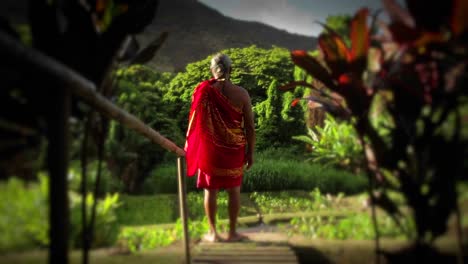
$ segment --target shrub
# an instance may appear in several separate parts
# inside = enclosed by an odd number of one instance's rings
[[[117,222],[116,211],[119,205],[119,195],[117,194],[107,194],[102,200],[98,200],[96,211],[96,216],[94,226],[92,247],[101,247],[113,245],[116,240],[119,230],[119,223]],[[71,206],[70,221],[70,238],[73,247],[81,247],[82,237],[81,238],[82,232],[82,196],[72,192],[70,195]],[[91,193],[86,196],[87,202],[87,220],[89,224],[91,217],[92,205],[94,202],[94,198]]]
[[[280,159],[276,160],[272,159],[257,158],[256,162],[250,170],[245,172],[242,188],[243,192],[264,191],[299,190],[311,190],[318,187],[322,192],[331,193],[336,193],[340,192],[349,193],[356,193],[364,190],[366,185],[365,178],[360,175],[355,175],[347,171],[326,167],[319,164],[312,164],[296,160],[284,160]]]
[[[307,194],[298,195],[288,191],[285,191],[277,193],[262,193],[254,192],[250,194],[250,199],[252,199],[259,208],[262,213],[267,213],[269,214],[274,213],[297,212],[315,211],[330,207],[330,201],[324,196],[323,196],[318,188],[311,192]],[[342,193],[340,197],[343,195]]]
[[[147,194],[156,194],[173,193],[173,194],[178,192],[177,171],[177,166],[175,162],[173,164],[169,163],[165,163],[160,165],[151,171],[150,175],[143,184],[142,189],[142,193]],[[186,181],[187,191],[196,191],[196,176],[192,177],[185,177],[185,171],[182,171]]]
[[[183,239],[183,228],[181,220],[179,218],[173,227],[167,228],[163,228],[152,225],[153,226],[133,227],[125,227],[119,235],[118,244],[122,247],[127,249],[132,253],[169,245],[178,240]],[[190,239],[195,240],[200,238],[209,231],[209,227],[206,218],[204,218],[198,221],[189,220],[188,227],[190,235]],[[220,232],[227,232],[228,228],[228,224],[217,221],[217,230]]]
[[[0,184],[0,198],[3,202],[0,205],[0,252],[11,250],[25,249],[40,246],[45,246],[49,243],[48,230],[48,209],[47,205],[48,183],[48,178],[43,174],[39,174],[39,183],[27,183],[17,178],[11,178],[6,182]]]
[[[131,252],[135,252],[147,249],[151,249],[162,246],[166,246],[170,244],[176,240],[174,233],[171,229],[159,229],[152,227],[143,227],[141,228],[124,228],[119,235],[118,239],[120,246],[121,246],[127,249]]]
[[[290,233],[298,233],[305,236],[314,238],[335,239],[373,239],[375,236],[375,232],[370,215],[365,213],[360,213],[341,218],[317,216],[313,217],[296,217],[290,220],[291,228]],[[397,226],[395,222],[387,215],[381,215],[379,223],[379,232],[381,236],[391,238],[405,238],[408,234]],[[414,236],[415,232],[415,225],[407,218],[402,224],[408,233]]]
[[[173,195],[158,194],[160,195],[140,196],[133,196],[125,195],[121,196],[121,204],[116,211],[118,222],[123,225],[147,225],[169,223],[173,222],[179,216],[177,196]]]
[[[105,163],[103,163],[101,175],[100,184],[98,188],[98,194],[103,195],[107,193],[119,192],[123,190],[123,183],[119,180],[112,176],[110,172]],[[79,161],[71,161],[68,174],[69,184],[69,189],[76,192],[81,192],[81,183],[82,179],[81,170],[81,166]],[[97,160],[94,160],[87,165],[87,187],[86,185],[88,191],[94,191],[98,164]]]
[[[312,158],[308,159],[313,162],[317,162],[329,166],[335,166],[353,171],[361,167],[363,163],[363,152],[361,144],[358,142],[357,135],[353,126],[350,124],[343,122],[337,122],[333,116],[326,114],[326,116],[323,127],[317,126],[313,129],[309,128],[308,135],[303,135],[292,137],[295,139],[311,145],[312,149],[308,155]]]
[[[38,182],[28,183],[16,178],[11,178],[6,182],[0,184],[0,200],[9,202],[0,203],[0,252],[10,250],[28,249],[47,246],[49,242],[48,232],[49,228],[48,205],[48,176],[44,174],[40,173],[38,177]],[[98,201],[97,209],[96,222],[94,232],[94,246],[107,246],[112,245],[118,232],[118,227],[115,216],[115,210],[118,205],[118,194],[113,195],[108,195],[103,199]],[[81,198],[76,192],[70,192],[70,239],[72,246],[79,246],[81,242]],[[88,218],[91,214],[91,203],[94,199],[92,195],[88,195]]]

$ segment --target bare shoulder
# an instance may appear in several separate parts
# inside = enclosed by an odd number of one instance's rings
[[[234,85],[236,89],[236,91],[240,97],[241,96],[244,99],[249,99],[250,101],[250,97],[248,91],[244,88],[240,86],[236,85]]]

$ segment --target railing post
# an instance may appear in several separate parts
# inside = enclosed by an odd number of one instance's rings
[[[55,84],[56,89],[49,93],[51,100],[48,106],[48,147],[47,162],[50,175],[49,186],[49,201],[50,207],[49,216],[50,230],[49,263],[54,264],[59,263],[64,264],[68,264],[68,242],[69,220],[68,183],[67,184],[68,162],[68,133],[69,129],[68,122],[70,110],[70,90],[66,88],[62,88]]]
[[[183,174],[183,158],[179,156],[177,159],[178,177],[178,185],[179,201],[180,215],[182,222],[183,227],[185,258],[187,264],[191,263],[190,252],[188,225],[187,209],[186,188],[185,178]]]

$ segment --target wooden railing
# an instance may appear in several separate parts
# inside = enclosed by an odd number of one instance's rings
[[[48,80],[54,80],[58,84],[45,93],[49,93],[54,107],[54,115],[48,118],[54,119],[54,125],[50,127],[48,153],[50,180],[50,236],[49,263],[68,263],[68,227],[69,223],[68,214],[67,176],[68,170],[68,126],[70,107],[70,99],[71,93],[78,97],[97,111],[131,129],[171,152],[177,154],[178,182],[179,202],[184,234],[185,261],[190,264],[189,236],[188,232],[185,178],[183,171],[183,159],[185,151],[137,118],[114,104],[109,100],[97,92],[95,85],[72,69],[54,59],[24,45],[20,42],[1,32],[0,33],[0,52],[2,59],[24,73],[36,72]],[[47,90],[48,85],[44,84]]]

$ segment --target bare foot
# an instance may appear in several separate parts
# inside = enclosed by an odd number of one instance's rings
[[[233,233],[235,234],[229,234],[227,239],[226,242],[239,242],[241,241],[248,240],[248,237],[244,235],[237,233]]]
[[[207,233],[209,234],[205,234],[202,238],[202,241],[207,242],[212,242],[210,243],[216,242],[220,242],[222,241],[221,237],[217,234]]]

